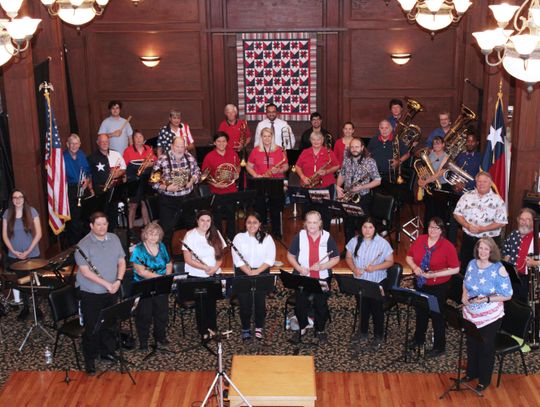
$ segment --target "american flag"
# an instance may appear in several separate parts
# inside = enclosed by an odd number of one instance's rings
[[[47,187],[49,220],[49,224],[55,235],[61,233],[64,229],[66,221],[70,220],[70,212],[67,191],[66,173],[58,130],[51,104],[48,90],[50,85],[46,85],[44,94],[46,107],[46,121],[47,125],[46,136],[46,149],[45,160],[47,172]]]

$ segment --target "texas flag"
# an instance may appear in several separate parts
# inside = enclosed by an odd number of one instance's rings
[[[506,128],[504,118],[502,99],[502,93],[499,92],[497,101],[495,107],[495,116],[487,138],[487,143],[482,160],[481,167],[482,170],[490,173],[493,179],[494,188],[504,201],[506,198],[507,184],[506,171],[505,148]]]

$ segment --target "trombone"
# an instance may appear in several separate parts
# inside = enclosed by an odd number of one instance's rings
[[[108,177],[103,188],[103,192],[105,192],[110,189],[117,175],[117,171],[119,167],[121,159],[119,157],[116,162],[114,167],[110,168],[109,176]]]

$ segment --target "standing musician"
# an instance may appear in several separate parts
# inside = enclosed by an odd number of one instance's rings
[[[255,212],[247,214],[245,222],[246,232],[237,234],[234,239],[232,254],[235,271],[235,276],[254,276],[262,274],[268,274],[275,261],[276,255],[276,249],[275,244],[271,236],[265,232],[262,228],[261,216]],[[247,340],[251,339],[251,318],[253,311],[252,293],[238,293],[238,297],[240,309],[240,315],[242,327],[242,339]],[[263,340],[263,333],[266,315],[265,293],[260,292],[256,292],[254,300],[255,328],[255,338],[259,340]]]
[[[397,125],[401,119],[403,110],[403,104],[402,100],[395,98],[394,98],[389,101],[389,105],[390,115],[388,118],[388,120],[392,126],[392,130],[395,131]]]
[[[346,263],[353,272],[355,278],[377,283],[381,285],[386,289],[387,269],[394,264],[393,250],[388,241],[376,233],[376,228],[373,219],[368,217],[362,223],[361,227],[358,231],[358,235],[352,238],[346,245]],[[372,350],[378,350],[382,345],[384,333],[384,318],[383,301],[362,297],[360,328],[353,338],[357,342],[366,341],[368,337],[369,319],[372,315],[374,328],[374,337],[370,346]],[[357,295],[357,304],[359,299]]]
[[[131,260],[134,267],[133,281],[136,282],[171,274],[173,266],[165,245],[161,241],[164,234],[163,229],[155,222],[151,222],[144,227],[141,233],[141,243],[136,245],[131,255]],[[160,295],[140,299],[138,306],[135,320],[140,349],[144,351],[148,349],[148,341],[152,319],[154,324],[153,335],[156,344],[167,345],[169,342],[166,336],[166,329],[168,322],[168,294],[162,294]]]
[[[323,146],[324,142],[322,133],[312,133],[310,139],[312,147],[302,151],[296,163],[296,172],[300,179],[303,187],[307,189],[328,190],[331,200],[334,196],[335,173],[339,168],[339,164],[333,152]],[[322,214],[325,229],[330,230],[331,221],[329,212],[324,206],[317,204],[307,205],[304,209],[305,212],[316,209]]]
[[[285,173],[289,167],[285,150],[275,144],[274,139],[274,135],[269,127],[261,130],[261,139],[260,144],[255,147],[250,154],[246,170],[253,178],[274,178],[283,179]],[[269,193],[265,194],[258,194],[255,203],[255,211],[261,215],[263,225],[267,225],[267,216],[268,210],[270,211],[272,230],[273,234],[279,238],[281,237],[281,218],[280,214],[283,209],[284,205],[283,199],[273,196]]]
[[[442,312],[446,304],[447,296],[450,285],[451,275],[459,273],[459,262],[455,246],[443,236],[445,225],[441,218],[434,217],[429,220],[428,233],[420,235],[412,244],[407,254],[406,261],[417,278],[415,288],[419,291],[434,295],[438,301],[441,314],[431,314],[434,336],[434,346],[427,354],[428,357],[436,357],[442,355],[445,351],[445,322]],[[429,311],[422,308],[416,308],[416,328],[412,346],[419,347],[424,345],[427,328],[430,315]]]
[[[287,254],[287,259],[297,273],[324,281],[329,286],[331,278],[331,270],[339,261],[339,253],[337,245],[333,237],[323,227],[321,215],[316,211],[311,211],[305,214],[304,228],[293,238]],[[299,338],[306,333],[308,322],[308,314],[310,306],[310,298],[312,298],[314,311],[316,333],[320,342],[324,342],[328,339],[324,329],[329,316],[328,299],[329,291],[318,294],[312,294],[296,291],[295,313],[299,324]]]
[[[140,203],[141,207],[141,213],[144,225],[147,225],[150,221],[148,210],[144,201],[144,195],[149,176],[156,158],[151,147],[144,144],[145,142],[145,137],[139,130],[135,130],[133,136],[133,144],[125,150],[123,157],[127,165],[126,173],[128,182],[137,183],[137,188],[132,188],[128,190],[129,206],[128,224],[130,229],[134,225],[137,207]]]
[[[356,193],[359,197],[359,203],[365,215],[369,217],[372,199],[372,189],[378,187],[381,183],[381,178],[378,171],[375,160],[371,158],[361,139],[354,138],[350,141],[349,148],[345,153],[345,158],[338,176],[336,188],[337,192],[337,197],[340,201],[349,196],[353,197]],[[344,228],[345,236],[346,243],[353,237],[356,230],[358,230],[357,217],[347,217]]]
[[[483,237],[491,237],[497,241],[500,240],[500,234],[503,227],[508,223],[506,207],[502,198],[497,194],[491,190],[492,182],[492,178],[490,173],[481,171],[475,176],[476,186],[474,190],[464,194],[459,200],[454,211],[454,217],[463,229],[462,242],[460,252],[461,269],[460,271],[463,275],[469,262],[473,257],[473,248],[479,239]]]
[[[338,139],[335,143],[333,151],[337,159],[340,166],[343,165],[344,158],[349,148],[350,143],[354,137],[355,125],[351,122],[347,122],[343,125],[342,132],[342,137]]]
[[[249,127],[246,120],[238,119],[238,108],[233,104],[227,104],[224,109],[225,119],[220,124],[217,130],[219,132],[223,132],[227,133],[229,137],[228,148],[231,148],[240,153],[244,146],[249,144],[251,141],[251,135]],[[242,138],[244,138],[244,145],[242,145]]]
[[[122,102],[117,100],[109,101],[108,108],[110,116],[103,120],[98,131],[98,134],[106,134],[110,140],[110,148],[122,154],[128,146],[132,144],[132,137],[133,131],[129,121],[131,117],[126,120],[120,116],[122,106]]]
[[[203,278],[212,277],[221,273],[221,265],[223,261],[224,249],[226,245],[213,222],[213,216],[211,212],[206,210],[199,210],[196,215],[197,226],[187,232],[182,243],[186,244],[183,248],[183,253],[185,264],[185,271],[190,277]],[[197,324],[199,332],[205,340],[214,336],[217,331],[216,310],[216,299],[208,299],[203,305],[199,303],[200,299],[197,299],[196,314]],[[204,317],[201,313],[202,309],[204,313]]]
[[[153,169],[153,176],[150,177],[150,181],[153,182],[153,188],[159,192],[159,208],[160,224],[164,231],[164,243],[170,249],[172,237],[175,228],[179,217],[183,202],[189,197],[193,195],[194,185],[200,181],[201,172],[195,159],[190,153],[186,152],[185,140],[181,137],[175,137],[172,143],[170,151],[161,155],[155,163]],[[154,174],[162,174],[155,178]]]
[[[474,246],[474,257],[468,265],[464,280],[462,297],[463,309],[463,317],[474,324],[479,330],[481,341],[468,335],[467,340],[467,363],[466,376],[461,380],[466,383],[478,378],[476,390],[480,392],[486,389],[490,384],[495,360],[495,341],[496,335],[500,328],[504,314],[504,307],[503,302],[512,299],[512,288],[509,276],[504,267],[500,262],[500,254],[499,249],[493,239],[489,237],[481,237]]]
[[[529,278],[530,272],[529,268],[540,266],[540,261],[534,259],[530,255],[534,253],[534,242],[533,227],[536,214],[531,208],[522,208],[517,218],[518,224],[518,228],[510,233],[505,240],[502,252],[504,260],[514,265],[518,274],[521,284],[517,284],[513,285],[514,294],[513,298],[527,305],[529,298]]]
[[[474,178],[480,170],[482,156],[478,150],[478,141],[474,131],[468,128],[466,139],[465,150],[458,154],[455,160],[455,164],[461,168]],[[457,193],[462,194],[464,189],[469,190],[473,190],[475,186],[475,181],[471,180],[464,185],[460,183],[456,184],[453,189]]]
[[[335,143],[333,136],[328,132],[328,130],[322,127],[322,122],[323,122],[321,114],[318,112],[313,112],[310,116],[311,127],[307,129],[302,133],[300,145],[300,151],[311,147],[310,137],[313,132],[317,132],[323,134],[324,139],[325,147],[332,149]]]
[[[295,145],[295,137],[288,123],[284,120],[277,117],[278,116],[277,105],[271,103],[266,106],[266,115],[267,117],[258,123],[255,134],[254,141],[255,146],[260,144],[260,136],[263,128],[271,128],[275,136],[275,143],[279,146],[285,149],[293,149]]]
[[[99,134],[97,138],[98,149],[88,156],[88,160],[92,173],[92,183],[96,194],[100,196],[100,200],[98,204],[99,208],[94,208],[105,212],[109,219],[109,226],[111,233],[117,227],[117,200],[114,200],[113,187],[122,181],[126,168],[125,162],[121,154],[114,150],[109,149],[109,138],[107,134]]]
[[[180,110],[172,109],[169,114],[169,123],[161,128],[158,135],[157,146],[157,154],[160,156],[168,152],[171,148],[173,140],[177,137],[183,138],[186,148],[191,155],[196,156],[196,151],[193,137],[190,131],[190,126],[186,123],[181,123],[182,116]]]
[[[215,203],[217,207],[215,211],[215,221],[218,229],[222,230],[222,220],[224,216],[227,224],[226,229],[226,236],[232,240],[236,234],[235,205],[227,199],[227,194],[233,193],[238,191],[236,183],[240,169],[239,165],[240,161],[238,154],[233,150],[227,148],[229,140],[227,133],[221,132],[217,132],[213,138],[214,149],[205,156],[202,166],[203,171],[209,170],[208,182],[211,192],[216,195]]]
[[[381,189],[392,195],[392,188],[389,187],[390,181],[390,171],[397,172],[399,166],[409,158],[410,154],[406,145],[400,139],[398,147],[399,156],[395,157],[394,135],[392,131],[392,126],[388,120],[382,120],[379,124],[379,135],[371,139],[368,145],[368,150],[375,161],[382,180],[382,184]],[[396,182],[392,179],[392,183]]]
[[[450,129],[451,127],[450,112],[446,111],[439,112],[439,118],[440,126],[432,131],[429,135],[424,146],[431,149],[433,146],[433,139],[437,136],[444,138],[446,134]]]
[[[68,188],[68,197],[70,208],[70,213],[71,219],[66,225],[66,237],[70,246],[76,244],[84,235],[84,226],[81,217],[81,200],[83,195],[94,195],[91,180],[91,170],[85,155],[80,149],[81,143],[79,136],[76,134],[71,134],[67,140],[67,149],[63,152]],[[88,190],[88,194],[84,193]]]
[[[95,373],[95,359],[100,353],[102,358],[114,361],[118,360],[115,354],[116,345],[113,332],[109,329],[103,329],[98,333],[94,333],[94,329],[98,321],[100,310],[113,305],[117,302],[117,294],[120,288],[125,272],[126,267],[125,254],[119,239],[115,234],[107,232],[108,222],[106,214],[102,212],[95,212],[90,219],[90,233],[79,242],[75,257],[79,270],[76,275],[76,285],[80,290],[81,310],[85,328],[82,342],[86,371],[90,375]]]

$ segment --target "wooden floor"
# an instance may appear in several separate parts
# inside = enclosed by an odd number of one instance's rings
[[[10,378],[0,393],[0,406],[95,406],[99,405],[139,407],[160,406],[199,406],[214,378],[214,372],[137,372],[133,374],[137,384],[133,386],[127,374],[109,372],[100,378],[87,376],[79,372],[71,372],[72,383],[64,384],[64,372],[16,372]],[[450,384],[449,375],[442,374],[382,373],[317,373],[317,407],[368,406],[455,406],[459,405],[474,406],[490,406],[535,407],[540,406],[540,375],[525,376],[519,375],[505,375],[500,388],[491,387],[486,390],[482,399],[469,391],[453,392],[441,401],[439,397]],[[214,399],[208,406],[216,406]]]

